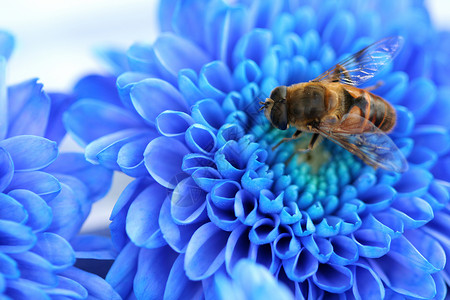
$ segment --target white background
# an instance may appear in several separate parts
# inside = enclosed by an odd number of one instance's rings
[[[15,0],[0,0],[0,28],[10,31],[16,37],[16,47],[7,68],[7,80],[9,84],[17,83],[30,78],[39,77],[45,87],[46,91],[63,91],[71,89],[75,81],[85,74],[92,72],[105,72],[105,67],[94,54],[94,49],[106,46],[112,46],[125,50],[135,41],[153,42],[158,32],[156,8],[158,0]],[[84,227],[85,232],[107,227],[110,212],[118,196],[130,179],[123,175],[115,175],[113,188],[106,198],[94,204],[93,210]],[[450,30],[450,0],[427,0],[435,24],[437,28]],[[64,149],[82,151],[72,141],[66,140],[63,145]]]

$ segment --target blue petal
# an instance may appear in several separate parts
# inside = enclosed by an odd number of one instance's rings
[[[215,168],[215,164],[213,159],[204,155],[195,153],[190,153],[186,155],[185,155],[183,159],[182,170],[187,173],[192,175],[195,171],[199,169],[204,167],[208,167]]]
[[[163,135],[167,137],[171,137],[184,136],[186,130],[195,122],[190,115],[183,112],[170,110],[166,110],[158,115],[156,119],[156,126],[159,132]]]
[[[55,270],[61,270],[67,268],[75,263],[75,254],[71,246],[66,240],[59,236],[55,234],[48,232],[43,232],[45,233],[39,234],[37,242],[34,248],[33,247],[33,252],[39,255],[48,261],[52,265]]]
[[[66,110],[71,106],[76,99],[73,95],[69,95],[61,93],[50,93],[51,105],[50,114],[48,118],[49,122],[46,129],[44,137],[48,139],[57,142],[59,145],[66,134],[66,130],[63,123],[63,115]]]
[[[262,75],[262,72],[259,67],[254,61],[250,60],[244,60],[235,67],[233,74],[234,85],[238,91],[239,90],[249,83],[254,82],[258,83]]]
[[[356,27],[356,22],[354,16],[349,12],[342,10],[334,14],[332,18],[328,22],[323,32],[323,42],[329,42],[334,49],[338,52],[341,52],[348,48],[350,44],[353,40],[355,35]]]
[[[154,50],[150,44],[137,42],[132,45],[128,50],[126,54],[129,66],[132,71],[138,73],[145,73],[147,78],[154,77],[161,77],[161,73],[157,65],[157,58],[155,54]]]
[[[313,276],[313,280],[316,285],[326,291],[334,293],[341,293],[349,289],[353,286],[353,275],[351,271],[347,268],[342,266],[326,264],[319,264],[319,267],[317,271]]]
[[[113,76],[103,76],[94,74],[83,77],[81,80],[79,80],[73,89],[77,99],[94,99],[99,100],[103,102],[115,105],[120,106],[121,102],[118,96],[116,88],[116,78]]]
[[[214,134],[225,122],[225,116],[223,111],[218,102],[212,99],[205,99],[197,102],[192,108],[191,115],[195,121],[208,127],[213,130]]]
[[[207,98],[211,98],[221,100],[225,98],[226,94],[232,90],[233,84],[231,79],[231,75],[230,71],[227,66],[223,62],[219,61],[213,61],[203,66],[200,72],[198,84],[200,89]]]
[[[179,254],[173,251],[168,247],[161,247],[154,249],[144,249],[140,250],[137,273],[134,279],[134,293],[138,299],[162,299],[167,281],[174,262]]]
[[[287,276],[294,281],[302,282],[314,274],[315,274],[318,268],[318,261],[306,248],[302,248],[295,256],[288,259],[283,259],[283,266]]]
[[[32,171],[44,168],[50,164],[56,159],[58,152],[57,144],[49,140],[38,136],[24,135],[13,137],[0,141],[0,146],[9,152],[14,164],[15,171]]]
[[[193,235],[187,247],[184,268],[185,266],[186,274],[191,280],[199,280],[204,279],[210,276],[221,267],[225,259],[225,248],[228,237],[228,233],[221,230],[212,223],[206,223],[197,230]]]
[[[134,107],[132,103],[130,96],[130,92],[134,85],[139,82],[149,77],[149,74],[134,72],[126,72],[121,74],[117,77],[116,84],[120,99],[124,106],[130,110],[134,111]]]
[[[68,269],[61,273],[62,275],[71,279],[79,283],[83,289],[86,289],[89,295],[89,298],[98,299],[106,299],[117,300],[121,299],[118,293],[104,280],[100,277],[96,275],[80,270],[73,267]]]
[[[38,171],[30,172],[16,173],[7,189],[8,192],[15,189],[24,189],[29,190],[40,196],[45,200],[49,200],[54,198],[61,190],[61,186],[57,179],[53,176],[47,173]]]
[[[89,200],[94,201],[100,199],[108,192],[111,184],[112,176],[112,172],[101,166],[95,166],[86,161],[85,156],[81,153],[61,153],[55,161],[50,166],[45,169],[45,171],[55,174],[66,174],[79,180],[87,187],[87,191],[89,194]]]
[[[359,253],[358,248],[355,242],[351,238],[341,235],[343,236],[337,236],[330,239],[333,248],[333,252],[330,258],[330,263],[340,265],[347,265],[352,263],[356,261],[359,257]]]
[[[76,299],[84,298],[88,297],[88,291],[78,282],[68,278],[60,276],[58,276],[58,286],[46,289],[46,293],[53,298],[62,297],[60,298],[69,297]]]
[[[433,105],[436,98],[437,91],[436,87],[433,82],[429,79],[425,78],[417,78],[412,81],[409,86],[409,90],[404,97],[409,100],[404,103],[404,104],[411,112],[419,123],[428,112]]]
[[[413,148],[411,153],[408,158],[409,163],[413,164],[418,167],[427,170],[431,169],[436,163],[438,159],[438,155],[433,151],[428,148],[421,146],[417,146]]]
[[[174,222],[170,212],[171,206],[171,200],[168,196],[164,202],[160,211],[159,220],[159,224],[161,232],[165,240],[173,250],[180,253],[184,253],[186,250],[189,241],[192,235],[197,229],[200,225],[197,223],[180,225]]]
[[[70,134],[80,145],[84,146],[102,136],[118,131],[130,128],[140,128],[145,126],[143,122],[137,118],[131,113],[124,109],[101,101],[89,99],[83,99],[78,101],[67,110],[63,117],[64,124]]]
[[[13,35],[12,35],[8,32],[4,31],[0,31],[0,56],[2,56],[6,59],[10,59],[9,58],[13,50],[15,42]]]
[[[402,254],[409,265],[419,268],[429,273],[434,273],[443,269],[446,263],[446,258],[445,251],[436,239],[420,230],[405,231],[404,236],[394,239],[391,244],[391,251],[398,252]]]
[[[252,227],[249,234],[249,238],[251,242],[257,245],[269,243],[273,242],[279,234],[279,229],[280,221],[278,215],[274,214],[270,216],[274,219],[268,218],[264,218],[257,221]]]
[[[424,194],[428,188],[429,184],[430,184],[433,177],[428,171],[421,169],[415,168],[417,169],[412,169],[405,173],[403,175],[401,178],[394,186],[398,193],[403,196],[420,196]]]
[[[380,184],[370,188],[359,197],[366,205],[366,209],[370,212],[375,211],[380,211],[390,206],[393,202],[397,195],[396,190],[389,185]]]
[[[396,292],[404,296],[414,297],[424,299],[432,299],[436,293],[436,285],[431,275],[419,269],[413,267],[408,264],[404,266],[404,260],[398,260],[397,257],[399,253],[397,252],[393,255],[389,254],[375,260],[369,260],[370,264],[374,270],[380,277],[387,286]]]
[[[21,203],[17,201],[13,198],[5,194],[0,193],[0,220],[5,220],[20,223],[26,224],[28,220],[28,213],[25,208]]]
[[[275,273],[280,267],[281,261],[276,255],[272,243],[259,245],[251,243],[249,251],[248,258],[266,267],[271,273]]]
[[[164,187],[156,183],[154,183],[141,192],[134,200],[131,204],[128,211],[126,225],[126,231],[129,237],[137,246],[145,248],[156,248],[166,244],[159,229],[158,218],[163,201],[168,195]]]
[[[396,114],[396,123],[391,134],[396,137],[406,137],[410,135],[414,127],[415,123],[415,115],[405,107],[398,105],[395,106]]]
[[[301,248],[301,244],[299,239],[295,236],[293,231],[290,226],[280,226],[280,233],[275,240],[273,246],[274,246],[275,254],[281,259],[285,259],[293,256],[298,253]]]
[[[115,259],[117,255],[116,251],[113,248],[112,240],[108,237],[96,235],[91,235],[83,234],[71,239],[70,243],[74,250],[77,258],[84,259],[89,259],[108,260]]]
[[[21,278],[36,282],[37,283],[50,286],[55,286],[58,282],[58,278],[53,270],[52,266],[47,260],[36,254],[29,251],[22,253],[10,254],[12,258],[16,261],[21,274]]]
[[[194,70],[190,69],[183,69],[179,71],[178,80],[178,87],[180,91],[188,103],[189,105],[193,105],[198,101],[205,98],[205,96],[198,87],[198,75]]]
[[[5,57],[1,56],[0,57],[0,140],[4,139],[6,137],[8,129],[9,122],[8,121],[8,102],[6,82],[5,73],[6,65],[6,61]]]
[[[20,300],[24,299],[45,300],[50,300],[49,296],[45,293],[43,289],[34,284],[30,284],[30,281],[23,279],[16,280],[12,280],[8,282],[8,287],[5,293],[7,297],[11,297],[5,299],[20,299]]]
[[[354,296],[358,299],[370,299],[371,296],[375,299],[384,299],[385,295],[385,289],[383,284],[376,272],[369,266],[365,263],[361,262],[356,264],[353,270],[354,281],[353,292]]]
[[[18,135],[33,135],[44,136],[50,111],[51,102],[49,97],[42,89],[43,85],[36,82],[38,80],[34,79],[15,86],[10,87],[8,91],[9,100],[8,107],[8,117],[10,121],[8,131],[8,136],[10,137]]]
[[[99,138],[86,146],[85,153],[86,160],[87,160],[93,164],[100,164],[105,167],[111,169],[120,169],[117,163],[118,153],[120,151],[121,147],[129,143],[145,137],[150,141],[152,139],[158,136],[157,132],[153,130],[141,129],[136,129],[127,129],[112,133]]]
[[[246,225],[251,226],[255,224],[262,216],[258,210],[258,203],[257,198],[252,195],[251,193],[244,189],[236,193],[234,206],[235,214],[242,223]]]
[[[164,295],[164,300],[175,300],[183,298],[188,299],[203,299],[203,289],[202,285],[200,281],[191,281],[186,275],[184,268],[184,262],[185,256],[182,254],[178,256],[173,265],[166,283]]]
[[[400,218],[405,226],[405,229],[409,229],[421,227],[428,222],[433,219],[433,210],[431,207],[426,201],[416,197],[400,197],[392,206],[391,211],[396,217]]]
[[[184,144],[177,140],[165,137],[158,137],[149,143],[144,153],[144,159],[145,165],[149,173],[156,181],[165,187],[171,189],[175,188],[177,182],[176,178],[184,173],[181,168],[184,155],[188,154],[189,151]]]
[[[217,206],[213,200],[211,200],[211,194],[207,194],[207,211],[209,219],[218,227],[225,231],[231,231],[238,226],[240,222],[234,214],[234,210],[229,208],[224,208]]]
[[[134,177],[139,177],[148,175],[144,160],[144,155],[143,155],[148,144],[152,140],[152,136],[144,136],[144,137],[126,144],[121,147],[117,155],[117,164],[123,172],[129,176]]]
[[[249,251],[251,243],[248,238],[249,228],[244,225],[240,225],[232,231],[229,237],[226,245],[225,254],[225,263],[226,269],[230,275],[236,264],[243,258],[247,258]]]
[[[371,214],[364,218],[364,228],[370,228],[379,231],[387,233],[393,238],[397,237],[404,232],[404,224],[402,220],[389,212],[390,211],[383,211],[375,214]]]
[[[301,213],[298,207],[298,205],[294,202],[289,202],[287,203],[286,203],[282,210],[280,214],[280,218],[281,224],[293,224],[301,220]]]
[[[8,195],[14,198],[18,202],[22,204],[27,213],[28,218],[26,224],[28,226],[32,228],[34,232],[39,232],[49,227],[52,221],[53,215],[51,209],[43,199],[32,192],[24,189],[12,190]],[[4,207],[4,204],[1,205]],[[11,214],[11,211],[8,212]]]
[[[450,135],[448,129],[444,127],[436,125],[422,125],[416,128],[412,134],[415,141],[415,145],[420,146],[426,147],[441,155],[448,152],[450,148]]]
[[[234,49],[233,56],[233,66],[237,65],[242,61],[249,59],[255,62],[260,65],[270,46],[272,41],[272,35],[270,31],[263,29],[254,29],[247,34],[242,37],[237,44]]]
[[[176,82],[179,70],[189,68],[198,72],[203,65],[211,60],[203,50],[189,40],[180,37],[171,33],[162,33],[154,43],[153,48],[157,61],[157,65],[164,77],[173,82]]]
[[[302,236],[301,241],[305,248],[313,255],[314,255],[319,262],[324,263],[328,261],[331,256],[333,252],[332,244],[331,243],[329,239],[324,238],[312,235],[308,235],[308,236],[303,237]]]
[[[281,211],[283,207],[283,200],[284,192],[281,192],[278,196],[274,197],[276,196],[273,193],[268,190],[261,190],[259,196],[259,209],[260,209],[262,213],[271,214],[279,214]]]
[[[320,223],[316,225],[316,230],[315,232],[317,236],[324,237],[329,237],[337,235],[341,230],[341,228],[343,221],[341,218],[333,216],[327,216],[329,217],[323,219]],[[324,200],[327,201],[330,205],[331,201]],[[334,199],[338,199],[336,198],[332,198],[328,196],[329,198]],[[335,201],[338,202],[338,200]]]
[[[199,167],[197,170],[192,173],[192,177],[197,185],[205,191],[210,193],[212,189],[217,185],[223,181],[222,177],[218,172],[216,169],[209,167]]]
[[[178,0],[166,0],[168,1],[161,2],[158,6],[158,22],[161,31],[171,31],[172,29],[173,14],[177,5]]]
[[[140,248],[136,247],[133,243],[129,242],[122,250],[114,262],[112,266],[105,279],[114,289],[122,298],[126,298],[133,290],[133,281],[137,270],[138,258]]]
[[[191,176],[185,179],[184,179],[178,184],[173,192],[171,199],[171,215],[175,223],[182,225],[201,222],[207,219],[206,212],[206,193],[199,187],[195,183]]]
[[[30,228],[24,225],[18,223],[5,220],[0,220],[0,251],[4,253],[20,253],[28,250],[33,247],[37,239],[37,238],[32,232]]]
[[[391,242],[391,238],[388,234],[370,229],[361,229],[353,233],[353,239],[358,247],[358,250],[361,257],[365,257],[374,258],[381,257],[389,251]]]
[[[231,209],[234,205],[236,193],[241,189],[240,184],[235,181],[227,180],[222,182],[221,182],[214,186],[210,194],[211,195],[211,199],[215,205],[223,209]]]
[[[17,269],[17,264],[14,259],[12,259],[9,255],[2,253],[0,253],[0,274],[1,274],[6,278],[12,279],[16,279],[20,277],[20,272],[18,268]]]
[[[150,79],[145,79],[135,84],[130,91],[131,100],[136,110],[142,117],[144,119],[151,124],[154,124],[157,116],[165,110],[173,110],[185,112],[188,112],[188,107],[186,102],[183,97],[176,88],[166,81],[156,78],[148,78]]]
[[[217,142],[215,134],[211,130],[205,126],[200,124],[193,124],[186,130],[185,137],[187,146],[194,152],[210,155],[215,151]]]
[[[6,189],[6,188],[10,183],[13,177],[14,173],[14,165],[12,159],[10,155],[5,149],[1,148],[0,149],[0,192]]]

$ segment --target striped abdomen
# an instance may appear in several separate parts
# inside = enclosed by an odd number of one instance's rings
[[[387,102],[384,99],[365,90],[353,87],[350,88],[346,87],[346,99],[348,111],[350,113],[356,113],[372,123],[381,130],[388,133],[394,126],[396,121],[396,113],[393,107]]]

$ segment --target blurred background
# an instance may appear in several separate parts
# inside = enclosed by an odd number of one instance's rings
[[[0,0],[0,28],[11,32],[16,37],[16,47],[8,65],[7,74],[7,84],[18,83],[27,79],[38,77],[44,85],[46,91],[69,91],[77,80],[87,73],[106,73],[108,68],[95,55],[95,50],[101,47],[109,46],[125,50],[135,41],[152,42],[158,34],[157,15],[157,0],[39,0]],[[120,193],[131,180],[126,175],[116,173],[114,177],[113,188],[105,198],[94,205],[92,212],[82,230],[85,232],[106,231],[111,210]],[[425,0],[430,10],[433,22],[438,29],[450,30],[450,0]],[[83,151],[71,139],[64,139],[62,148],[68,151]]]

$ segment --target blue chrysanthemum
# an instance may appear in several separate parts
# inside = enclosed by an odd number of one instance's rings
[[[160,9],[161,28],[166,31],[152,45],[134,44],[124,57],[114,52],[109,56],[120,74],[116,80],[118,93],[113,88],[113,79],[93,75],[80,81],[75,90],[80,100],[65,114],[65,125],[75,139],[86,147],[86,159],[137,178],[123,192],[112,214],[111,232],[113,241],[121,252],[106,278],[123,297],[179,299],[210,296],[216,293],[214,275],[224,270],[231,275],[240,260],[248,258],[264,266],[295,293],[297,299],[314,299],[338,294],[353,299],[408,297],[426,299],[443,299],[446,294],[449,275],[445,268],[446,253],[450,251],[448,209],[450,172],[448,118],[450,111],[449,92],[446,79],[434,83],[434,74],[448,58],[443,46],[435,47],[437,39],[422,1],[310,1],[299,4],[294,1],[245,1],[231,5],[220,1],[162,1]],[[395,105],[399,121],[390,136],[408,159],[410,170],[403,174],[374,170],[343,149],[326,140],[310,154],[295,153],[296,142],[286,143],[274,151],[270,150],[285,134],[270,125],[258,111],[257,98],[279,85],[287,85],[312,79],[344,57],[383,37],[401,34],[406,40],[403,50],[393,64],[378,76],[385,84],[375,92]]]
[[[119,298],[116,293],[102,278],[73,267],[77,256],[71,245],[78,246],[80,238],[76,235],[87,216],[93,202],[103,196],[108,190],[111,179],[111,172],[107,169],[88,164],[81,153],[68,153],[58,154],[57,144],[65,134],[62,124],[62,113],[73,101],[70,97],[60,94],[47,95],[42,89],[42,85],[35,79],[7,88],[5,84],[5,65],[13,47],[13,38],[5,32],[0,32],[0,299],[82,299],[89,298],[108,299]]]

